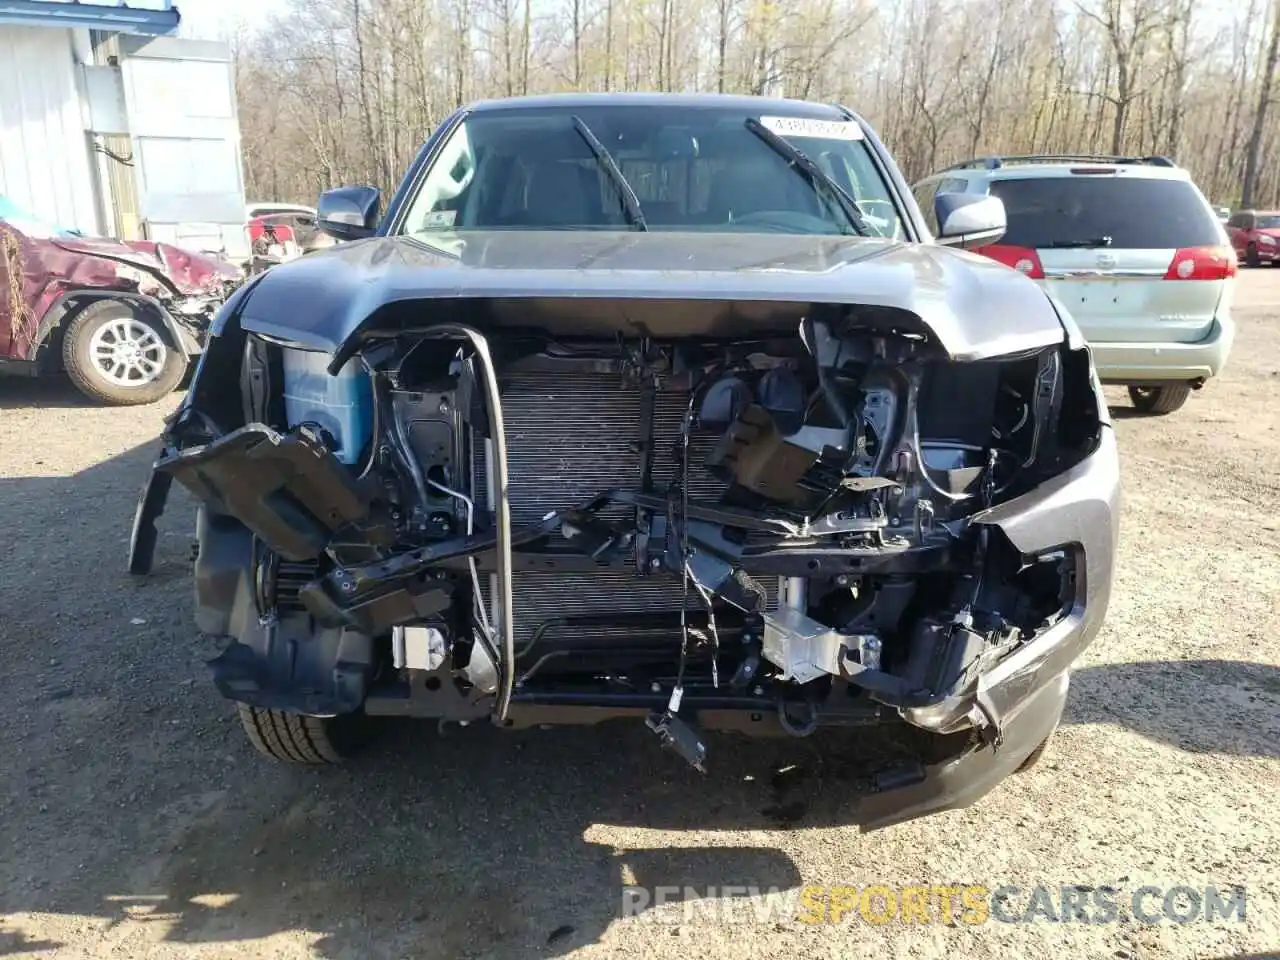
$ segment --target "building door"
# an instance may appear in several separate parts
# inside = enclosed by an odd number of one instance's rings
[[[126,109],[132,139],[138,212],[146,237],[198,250],[217,251],[233,258],[248,257],[239,131],[230,50],[225,43],[159,37],[154,39],[121,38],[121,65]]]

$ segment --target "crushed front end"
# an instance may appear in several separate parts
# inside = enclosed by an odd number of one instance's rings
[[[939,748],[880,774],[865,822],[875,826],[974,800],[1029,756],[1057,725],[1070,664],[1097,632],[1107,604],[1115,547],[1118,473],[1114,441],[1086,348],[1069,341],[994,359],[957,362],[906,312],[846,305],[735,304],[748,332],[725,337],[726,323],[687,321],[682,336],[607,334],[563,319],[515,327],[422,323],[409,308],[331,356],[241,330],[233,314],[209,346],[190,397],[170,424],[155,483],[174,479],[198,497],[197,622],[228,645],[212,666],[221,693],[247,705],[325,716],[355,712],[466,721],[489,717],[507,727],[636,716],[667,746],[701,770],[706,762],[705,728],[805,737],[827,725],[924,729]],[[695,317],[703,304],[619,307],[630,318],[656,308]]]

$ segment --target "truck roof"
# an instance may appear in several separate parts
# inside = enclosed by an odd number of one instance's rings
[[[692,94],[637,92],[569,93],[510,97],[478,101],[468,108],[474,112],[491,112],[507,110],[614,106],[619,107],[672,107],[740,110],[746,112],[769,111],[785,115],[818,119],[849,119],[839,106],[833,104],[781,98],[705,93]]]

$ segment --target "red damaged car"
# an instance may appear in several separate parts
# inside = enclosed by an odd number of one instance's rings
[[[216,310],[243,278],[241,270],[228,262],[162,243],[89,237],[49,224],[14,207],[0,197],[0,373],[35,375],[64,371],[84,395],[111,405],[145,404],[161,399],[180,384],[191,358],[202,352],[205,333]]]
[[[1243,210],[1233,215],[1228,219],[1226,226],[1238,259],[1252,267],[1258,267],[1266,263],[1275,264],[1280,262],[1280,211]]]

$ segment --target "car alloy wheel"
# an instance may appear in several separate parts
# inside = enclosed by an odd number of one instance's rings
[[[167,347],[152,328],[134,317],[114,318],[101,326],[91,337],[89,348],[90,358],[101,377],[109,383],[122,387],[142,387],[156,381],[164,371],[168,352]]]

